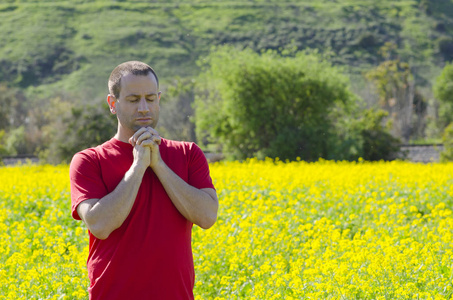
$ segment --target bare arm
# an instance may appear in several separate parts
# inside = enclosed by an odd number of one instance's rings
[[[149,141],[140,142],[140,144],[136,144],[133,151],[134,155],[134,160],[130,168],[126,173],[121,181],[111,193],[100,199],[91,199],[81,202],[77,207],[77,212],[92,234],[99,239],[106,239],[113,231],[121,226],[129,214],[135,201],[144,173],[149,165],[150,157],[150,148],[146,144],[151,142]]]
[[[216,222],[218,207],[218,198],[215,190],[211,188],[199,189],[188,184],[170,169],[161,158],[159,150],[160,138],[156,130],[150,127],[145,128],[149,133],[148,138],[153,141],[149,143],[150,151],[150,166],[159,179],[171,200],[180,213],[189,221],[205,229],[210,228]],[[128,141],[133,145],[141,140],[135,135]]]
[[[208,229],[216,222],[218,207],[218,198],[215,190],[211,188],[198,189],[188,184],[177,175],[166,165],[164,161],[159,160],[159,163],[153,167],[153,170],[159,179],[173,203],[180,213],[188,220],[204,229]]]
[[[99,239],[105,239],[116,229],[120,227],[129,214],[134,202],[139,189],[144,172],[144,170],[140,170],[137,166],[131,166],[121,181],[113,192],[100,199],[92,199],[86,200],[80,203],[77,208],[77,212],[92,234]]]

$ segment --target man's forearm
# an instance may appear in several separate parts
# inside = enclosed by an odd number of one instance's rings
[[[205,229],[211,227],[215,222],[217,218],[218,202],[217,196],[214,189],[198,189],[190,185],[183,180],[176,174],[161,160],[157,165],[153,167],[153,170],[159,179],[171,200],[180,213],[187,219],[193,223]]]
[[[78,205],[78,212],[92,234],[98,238],[102,239],[106,239],[113,231],[121,226],[129,214],[135,201],[146,168],[133,164],[129,170],[126,173],[121,181],[111,193],[100,199],[92,199],[84,201]]]

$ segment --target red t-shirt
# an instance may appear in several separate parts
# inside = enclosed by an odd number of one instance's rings
[[[90,299],[112,300],[117,299],[193,299],[194,271],[191,243],[191,235],[192,223],[183,217],[172,203],[156,175],[149,167],[145,173],[134,204],[127,218],[120,228],[113,231],[106,240],[98,239],[89,233],[89,252],[87,264],[90,285],[89,289]],[[77,210],[78,203],[88,199],[100,199],[114,190],[132,164],[133,160],[133,146],[113,138],[102,145],[79,152],[73,157],[70,167],[72,214],[73,218],[80,220]],[[189,184],[197,188],[214,188],[210,177],[208,164],[202,150],[195,143],[179,142],[163,139],[159,148],[163,161],[179,176]]]

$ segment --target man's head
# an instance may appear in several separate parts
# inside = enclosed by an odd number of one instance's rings
[[[146,76],[151,73],[155,78],[159,88],[159,83],[157,75],[151,67],[145,63],[138,61],[129,61],[121,64],[116,67],[112,72],[109,78],[108,84],[109,92],[112,95],[116,98],[119,98],[121,89],[121,79],[125,76],[131,74],[138,76]]]
[[[118,123],[118,128],[117,137],[123,141],[127,141],[138,129],[149,126],[155,128],[158,122],[160,107],[160,94],[157,76],[151,67],[144,63],[136,61],[132,61],[121,64],[113,70],[109,79],[109,87],[110,93],[107,97],[107,101],[111,112],[117,115]]]

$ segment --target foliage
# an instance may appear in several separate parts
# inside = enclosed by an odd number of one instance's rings
[[[10,130],[6,139],[6,143],[5,144],[7,152],[11,155],[23,154],[27,154],[28,153],[26,145],[25,133],[25,129],[24,126],[18,126],[20,127],[16,128]]]
[[[69,162],[75,153],[89,147],[94,147],[103,143],[113,137],[117,129],[117,124],[115,116],[110,114],[107,103],[103,103],[103,105],[97,104],[89,105],[84,107],[76,106],[72,106],[70,113],[61,120],[65,125],[62,129],[53,132],[51,147],[44,149],[39,156],[49,163],[56,163]]]
[[[29,153],[50,148],[47,125],[61,123],[59,115],[42,117],[37,115],[52,107],[51,100],[67,94],[83,105],[91,104],[94,99],[104,98],[106,93],[106,81],[113,67],[126,60],[138,59],[148,62],[155,68],[161,79],[163,91],[170,90],[175,78],[190,81],[197,77],[200,71],[195,62],[207,56],[212,45],[232,45],[241,48],[247,47],[259,53],[270,49],[280,52],[285,48],[294,47],[299,51],[310,48],[325,53],[333,53],[330,60],[335,65],[347,66],[348,72],[358,76],[383,62],[378,50],[388,41],[396,46],[394,56],[410,64],[415,83],[429,90],[431,80],[448,55],[453,29],[452,20],[453,2],[440,0],[407,1],[320,0],[309,2],[248,0],[231,2],[195,0],[190,2],[155,0],[118,1],[90,0],[62,1],[7,0],[0,4],[0,104],[0,127],[8,135],[9,129],[24,125],[27,148]],[[164,107],[162,118],[179,121],[175,123],[162,120],[161,129],[168,137],[179,138],[177,124],[188,130],[182,135],[193,137],[192,129],[187,122],[187,115],[177,112],[181,98],[171,96]],[[9,120],[6,116],[13,116],[14,126]],[[171,118],[167,118],[166,111],[172,111]],[[4,86],[7,90],[3,97]]]
[[[453,161],[453,123],[450,123],[445,129],[442,137],[442,141],[444,148],[442,152],[440,154],[440,161],[442,162]]]
[[[195,126],[192,119],[194,113],[192,105],[193,105],[195,94],[195,81],[189,79],[175,78],[169,85],[167,89],[162,95],[160,103],[160,112],[159,123],[157,129],[161,136],[176,140],[195,141]]]
[[[335,131],[339,133],[335,141],[337,143],[332,154],[328,159],[343,160],[352,160],[363,159],[367,161],[378,161],[382,160],[389,161],[398,158],[406,158],[400,152],[400,147],[401,141],[390,134],[389,130],[390,126],[389,122],[384,121],[388,113],[382,109],[372,108],[365,109],[360,107],[352,110],[346,115],[342,114],[342,118],[334,122]]]
[[[444,128],[453,121],[453,64],[447,63],[444,68],[441,74],[437,77],[435,82],[433,88],[434,95],[439,102],[439,111],[438,128]]]
[[[396,48],[396,46],[388,43],[381,49],[381,55],[387,59],[375,68],[366,73],[366,77],[375,84],[380,97],[379,105],[388,113],[393,125],[393,135],[408,142],[415,133],[420,131],[419,127],[424,124],[419,121],[424,115],[426,111],[423,97],[416,89],[414,79],[409,64],[402,61],[398,58],[391,59],[392,53]]]
[[[5,145],[6,144],[5,139],[5,132],[2,128],[2,130],[0,130],[0,165],[2,165],[1,157],[9,154],[7,149]]]
[[[33,116],[30,115],[30,111],[33,110],[30,103],[20,88],[12,87],[0,82],[0,129],[3,133],[3,137],[0,140],[2,144],[2,147],[7,154],[12,155],[33,153],[35,143],[30,128],[34,126],[33,121]]]
[[[453,103],[453,64],[447,63],[444,68],[441,74],[437,78],[433,87],[434,94],[437,99],[444,103]]]
[[[367,73],[367,77],[371,80],[376,84],[382,106],[387,107],[396,105],[396,103],[391,103],[391,101],[401,101],[401,99],[395,99],[398,95],[400,89],[403,89],[408,86],[412,76],[409,65],[405,63],[398,60],[387,60],[382,63],[376,68],[372,70]]]
[[[382,126],[384,119],[388,113],[382,110],[376,110],[371,109],[363,111],[363,129],[360,131],[363,139],[363,159],[370,161],[387,160],[387,161],[396,159],[398,156],[400,140],[391,135],[387,129]]]
[[[196,76],[199,71],[194,62],[208,53],[210,46],[227,44],[251,48],[257,51],[280,48],[292,45],[301,50],[308,48],[333,51],[336,64],[349,65],[357,69],[380,62],[376,52],[386,42],[410,46],[410,52],[402,47],[398,49],[406,60],[422,66],[432,59],[437,45],[434,39],[449,35],[445,33],[439,34],[434,28],[440,18],[436,12],[431,17],[421,13],[413,1],[382,1],[378,3],[344,0],[334,2],[326,0],[300,3],[288,1],[243,1],[235,2],[213,1],[193,1],[187,4],[176,1],[127,1],[79,0],[74,2],[56,1],[41,3],[34,1],[11,1],[0,5],[0,44],[6,45],[0,49],[0,80],[26,88],[39,87],[40,92],[50,93],[52,88],[58,87],[87,99],[100,96],[103,92],[99,88],[113,67],[124,60],[138,59],[150,62],[163,78],[171,80],[173,76],[190,77]],[[450,22],[445,22],[448,32]]]
[[[8,136],[7,132],[11,128],[16,124],[16,120],[13,119],[16,114],[16,104],[20,103],[15,96],[15,92],[6,85],[1,83],[0,84],[0,156],[12,154],[10,151],[16,152],[16,149],[12,149],[8,144],[7,140]]]
[[[215,144],[223,146],[223,151],[241,159],[254,156],[261,157],[279,157],[283,159],[295,159],[299,157],[305,160],[315,160],[319,157],[326,157],[331,154],[335,134],[329,114],[337,107],[345,106],[346,110],[355,97],[348,91],[346,78],[341,75],[339,71],[315,53],[298,53],[293,56],[280,56],[274,51],[266,51],[258,55],[249,49],[240,51],[230,47],[217,48],[207,59],[203,76],[205,91],[201,91],[200,97],[196,98],[196,122],[198,138],[202,140],[208,136],[215,139]]]
[[[4,134],[2,143],[9,155],[26,154],[33,154],[37,151],[51,147],[53,142],[52,137],[53,132],[61,130],[65,130],[67,124],[63,123],[62,119],[69,109],[70,104],[68,99],[73,97],[63,93],[53,98],[40,98],[36,96],[29,98],[24,94],[23,90],[16,87],[10,87],[4,84],[0,84],[0,125],[0,130],[3,130]]]
[[[438,39],[438,46],[440,54],[441,54],[446,61],[452,61],[453,59],[453,38],[449,37],[442,37]]]
[[[27,113],[28,110],[27,105],[27,100],[24,94],[20,89],[8,86],[7,84],[0,82],[0,128],[6,131],[12,128],[16,128],[26,123]]]
[[[194,226],[192,240],[196,278],[194,294],[196,299],[407,299],[450,299],[453,292],[450,267],[453,248],[452,180],[453,164],[418,164],[402,162],[357,163],[321,161],[314,163],[299,162],[285,163],[279,161],[251,159],[244,162],[224,162],[210,165],[211,174],[221,202],[217,223],[207,231]],[[75,221],[71,217],[68,203],[70,195],[68,166],[35,166],[0,167],[0,265],[0,299],[87,299],[88,279],[86,265],[89,243],[86,228],[81,221]]]

